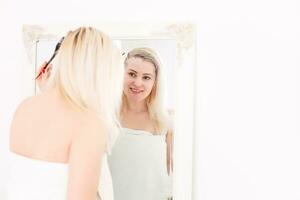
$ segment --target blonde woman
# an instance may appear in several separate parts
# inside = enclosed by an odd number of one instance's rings
[[[96,199],[102,162],[105,154],[110,148],[118,133],[117,116],[122,90],[122,79],[123,71],[120,65],[120,54],[113,46],[112,41],[106,34],[94,28],[88,27],[81,27],[73,31],[69,32],[63,40],[55,58],[51,75],[41,94],[26,99],[20,104],[15,113],[11,127],[10,139],[11,161],[11,167],[8,188],[8,200],[92,200]],[[41,75],[45,71],[43,67]]]
[[[170,179],[172,168],[172,130],[169,118],[164,105],[163,94],[163,82],[162,65],[158,56],[154,51],[148,48],[137,48],[130,51],[125,60],[124,86],[123,91],[122,104],[120,116],[120,122],[123,128],[121,133],[108,159],[113,181],[115,200],[119,200],[123,199],[128,200],[166,200],[171,196]]]

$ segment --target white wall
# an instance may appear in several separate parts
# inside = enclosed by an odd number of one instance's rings
[[[198,93],[198,119],[196,147],[197,169],[197,189],[195,200],[293,200],[300,199],[300,163],[299,96],[300,33],[300,1],[233,1],[212,1],[204,0],[199,8],[199,44]]]
[[[235,0],[203,0],[196,3],[188,0],[179,2],[154,0],[146,4],[139,1],[108,1],[91,5],[88,1],[72,1],[66,2],[55,0],[45,2],[29,0],[25,1],[0,1],[0,22],[1,26],[0,49],[0,89],[2,93],[0,109],[0,199],[3,199],[3,191],[6,174],[6,156],[8,145],[8,130],[11,116],[21,94],[22,39],[21,28],[22,24],[38,24],[93,21],[99,22],[118,21],[154,21],[159,20],[176,21],[182,19],[195,19],[199,29],[198,37],[197,100],[197,131],[195,143],[196,152],[194,200],[268,200],[293,200],[300,199],[300,146],[299,113],[300,87],[299,78],[300,28],[299,1],[295,0],[278,1],[264,0],[241,1]]]

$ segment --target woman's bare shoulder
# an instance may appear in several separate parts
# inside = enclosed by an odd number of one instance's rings
[[[35,98],[33,97],[28,97],[20,102],[16,109],[14,113],[10,127],[10,135],[11,139],[17,136],[17,138],[20,133],[23,133],[24,128],[27,127],[30,121],[34,121],[31,118],[33,112],[33,108],[35,104]]]
[[[28,97],[22,100],[17,107],[14,114],[14,118],[19,117],[28,117],[28,114],[32,113],[32,110],[33,112],[35,106],[37,105],[37,100],[36,96],[31,96],[33,97]]]

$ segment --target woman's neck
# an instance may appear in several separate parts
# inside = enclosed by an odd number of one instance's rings
[[[124,106],[125,111],[130,112],[139,113],[143,113],[148,111],[148,110],[147,106],[146,101],[135,102],[127,100],[126,99]]]

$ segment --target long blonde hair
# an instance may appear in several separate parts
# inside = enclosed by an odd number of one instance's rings
[[[152,63],[154,65],[155,69],[156,78],[152,89],[146,101],[147,108],[151,119],[154,121],[155,125],[156,131],[161,134],[166,134],[168,128],[167,117],[167,113],[165,104],[164,99],[164,89],[162,63],[157,53],[151,49],[146,47],[142,47],[140,48],[136,48],[131,50],[127,55],[124,62],[126,68],[128,59],[133,58],[141,58],[145,61]],[[126,97],[123,92],[122,103],[123,107],[126,101]]]
[[[117,48],[115,48],[111,39],[104,33],[92,27],[81,27],[68,33],[64,39],[58,52],[55,62],[54,73],[52,83],[56,85],[67,100],[81,110],[91,111],[96,112],[102,120],[104,120],[108,128],[107,134],[108,138],[107,145],[107,149],[109,152],[119,132],[118,116],[122,93],[123,73],[123,69],[121,61],[121,55]]]

